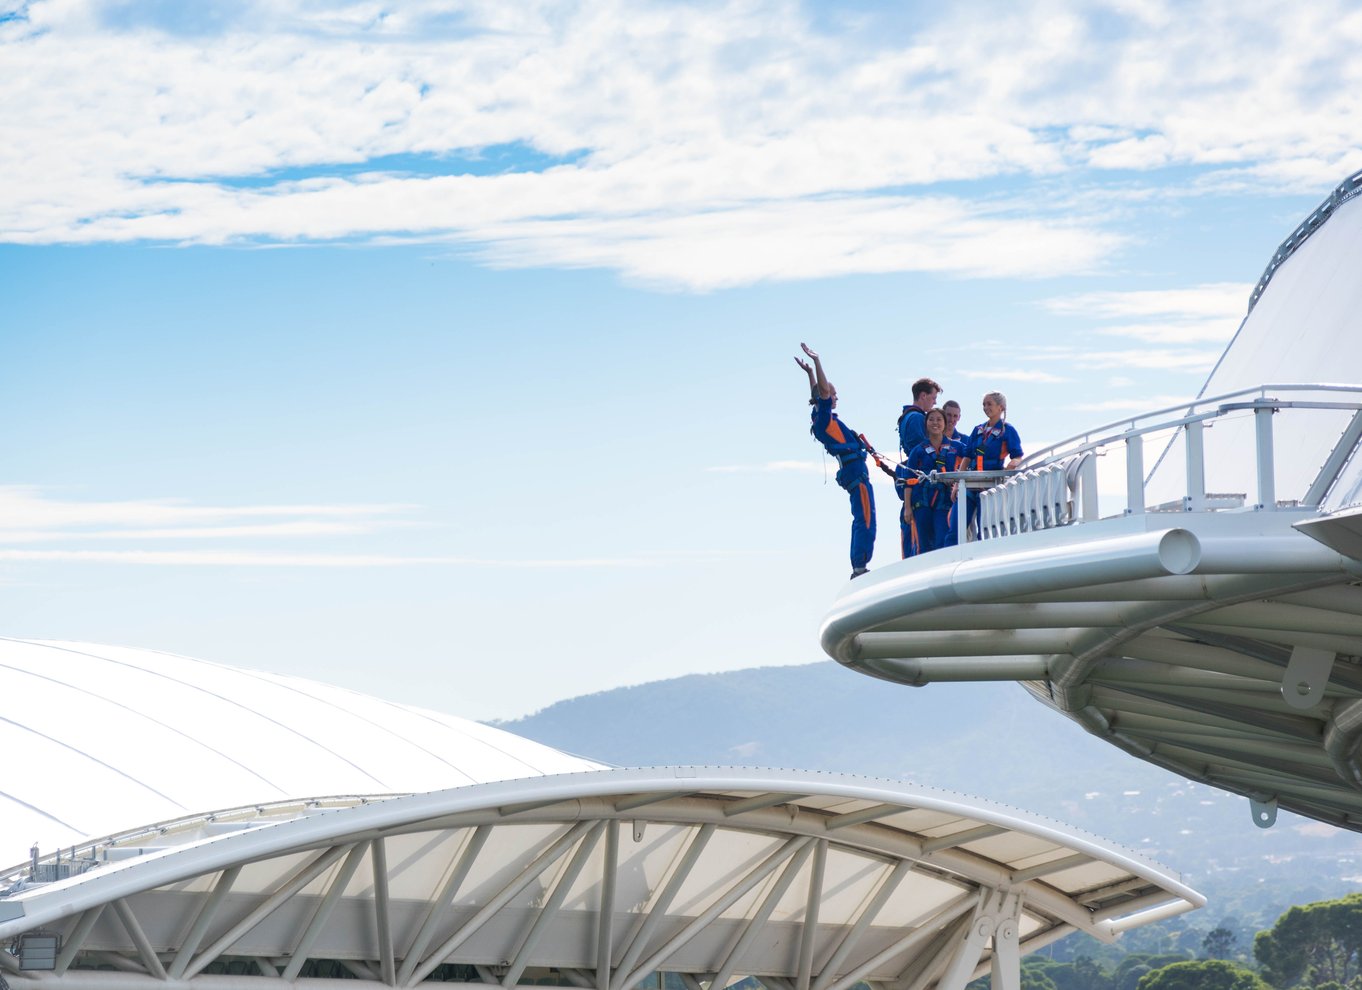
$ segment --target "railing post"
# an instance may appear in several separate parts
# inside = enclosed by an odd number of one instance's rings
[[[1276,510],[1275,475],[1272,417],[1276,410],[1272,407],[1264,405],[1254,409],[1255,419],[1258,486],[1259,503],[1262,509],[1269,510]]]
[[[1127,436],[1126,443],[1127,496],[1127,514],[1143,514],[1145,510],[1143,451],[1143,435]]]
[[[1185,444],[1187,495],[1183,507],[1188,511],[1198,511],[1204,507],[1205,495],[1204,424],[1200,419],[1185,424]]]
[[[1084,457],[1079,470],[1079,491],[1081,502],[1081,518],[1085,521],[1097,521],[1100,516],[1098,493],[1097,464],[1097,457],[1095,453],[1088,452]]]

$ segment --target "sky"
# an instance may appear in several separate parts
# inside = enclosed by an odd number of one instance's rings
[[[802,340],[821,351],[845,420],[887,451],[912,380],[931,375],[976,423],[982,393],[1000,388],[1026,448],[1193,395],[1245,314],[1249,294],[1278,244],[1342,179],[1362,167],[1362,8],[1350,3],[1108,3],[486,2],[334,0],[0,0],[0,628],[6,636],[133,645],[314,678],[478,719],[517,717],[569,696],[689,673],[819,660],[818,623],[847,578],[848,505],[808,427],[806,379],[792,361]],[[885,484],[874,568],[897,559],[896,497]]]

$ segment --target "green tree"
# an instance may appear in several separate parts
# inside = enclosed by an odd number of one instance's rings
[[[1232,956],[1237,937],[1233,931],[1226,927],[1221,926],[1213,929],[1205,935],[1202,941],[1202,947],[1203,957],[1207,959],[1227,959]]]
[[[1274,986],[1283,990],[1302,980],[1313,987],[1331,981],[1346,987],[1358,976],[1362,953],[1362,892],[1338,900],[1317,902],[1292,908],[1279,917],[1271,930],[1257,933],[1254,943],[1254,955],[1266,980]]]
[[[1148,973],[1141,978],[1136,990],[1268,990],[1268,986],[1253,972],[1223,960],[1202,960],[1174,963]]]

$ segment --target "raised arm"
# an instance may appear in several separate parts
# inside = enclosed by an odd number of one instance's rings
[[[803,369],[807,375],[809,384],[810,394],[813,395],[817,388],[815,373],[813,366],[796,355],[794,359],[801,369]],[[814,400],[810,399],[811,403]]]
[[[806,344],[801,342],[801,348],[808,357],[812,360],[815,377],[814,383],[821,398],[826,399],[834,395],[835,391],[826,378],[819,355]],[[800,362],[802,366],[807,367],[804,363]]]

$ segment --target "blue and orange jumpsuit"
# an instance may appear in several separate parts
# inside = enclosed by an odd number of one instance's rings
[[[949,519],[951,507],[950,486],[942,482],[931,482],[919,476],[933,472],[953,471],[964,467],[964,448],[950,439],[943,439],[939,447],[934,447],[928,440],[911,451],[906,467],[911,476],[911,509],[919,554],[951,545]]]
[[[852,517],[850,555],[853,570],[865,569],[871,557],[876,533],[874,500],[866,464],[867,450],[857,434],[843,423],[832,410],[832,399],[817,398],[812,413],[811,433],[839,463],[835,481],[849,494]]]
[[[966,463],[961,467],[972,470],[1003,470],[1010,459],[1023,457],[1024,453],[1018,433],[1006,420],[1001,420],[990,428],[987,422],[980,424],[973,429],[965,445]],[[979,493],[971,490],[968,494],[968,526],[975,528],[979,507]]]

